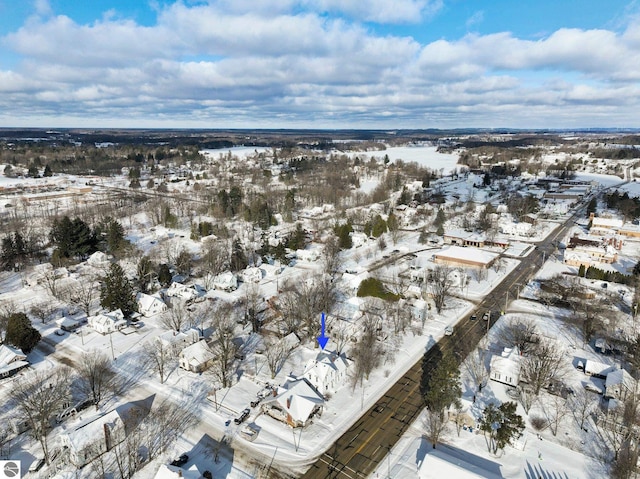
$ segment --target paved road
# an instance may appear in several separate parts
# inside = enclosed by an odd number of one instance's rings
[[[369,476],[407,429],[423,408],[423,403],[419,386],[423,368],[427,371],[433,371],[443,354],[452,354],[460,361],[468,355],[499,317],[509,300],[515,299],[521,289],[555,251],[558,241],[574,223],[577,216],[585,214],[582,208],[563,224],[556,228],[545,240],[538,244],[534,251],[509,273],[477,307],[475,313],[479,318],[473,322],[467,317],[460,320],[451,336],[445,336],[429,350],[423,359],[412,366],[402,378],[392,385],[383,397],[354,423],[349,430],[325,451],[302,477],[306,479],[351,478],[365,478]],[[482,315],[488,311],[492,312],[488,322],[482,321]]]

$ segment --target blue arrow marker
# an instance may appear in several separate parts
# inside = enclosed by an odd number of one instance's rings
[[[318,342],[322,350],[323,349],[324,349],[329,339],[325,334],[325,315],[326,314],[322,313],[321,318],[321,334],[317,339]]]

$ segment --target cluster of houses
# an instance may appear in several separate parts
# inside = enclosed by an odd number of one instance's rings
[[[640,225],[633,222],[625,222],[621,219],[595,216],[592,212],[590,216],[590,222],[589,235],[575,235],[569,239],[564,256],[564,261],[567,265],[589,267],[604,264],[612,264],[618,261],[618,254],[624,244],[625,238],[640,238]]]

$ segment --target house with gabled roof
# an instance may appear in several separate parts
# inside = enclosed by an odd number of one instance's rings
[[[635,395],[637,387],[637,382],[625,369],[615,369],[606,375],[604,396],[622,401],[626,401],[628,396]]]
[[[328,394],[333,394],[341,387],[347,383],[347,373],[349,366],[349,362],[343,355],[339,355],[334,352],[322,351],[313,359],[308,362],[303,373],[302,377],[307,378],[320,394],[324,396]]]
[[[138,307],[138,312],[142,314],[143,316],[148,317],[164,312],[168,309],[167,305],[159,297],[139,292],[136,296],[136,300]]]
[[[9,346],[5,344],[0,344],[0,379],[6,378],[15,375],[21,370],[29,366],[29,362],[27,361],[27,357],[20,349]]]
[[[79,468],[89,463],[96,457],[109,450],[124,439],[124,424],[117,411],[113,410],[105,414],[75,422],[64,428],[63,432],[59,435],[61,443],[68,454],[69,462]]]
[[[262,402],[261,407],[264,413],[293,427],[303,427],[310,424],[312,418],[316,415],[321,415],[324,407],[324,399],[320,393],[313,387],[307,378],[301,377],[302,378],[289,377],[284,384],[275,390],[275,396],[267,399]]]
[[[213,362],[214,358],[214,354],[204,339],[193,344],[182,349],[179,355],[179,366],[183,369],[196,373],[199,373],[209,368]]]
[[[88,316],[87,321],[89,326],[102,335],[109,334],[113,332],[121,330],[127,326],[127,322],[124,318],[124,315],[120,309],[107,313],[100,313],[94,316]]]

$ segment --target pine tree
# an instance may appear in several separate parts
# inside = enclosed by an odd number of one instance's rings
[[[166,287],[169,286],[172,280],[172,275],[170,271],[169,266],[166,264],[162,264],[159,266],[158,275],[158,280],[161,285]]]
[[[53,174],[50,166],[47,164],[44,169],[43,176],[44,177],[49,177],[53,176]]]
[[[37,345],[41,338],[40,334],[32,325],[28,317],[23,313],[15,313],[8,316],[5,340],[6,342],[20,349],[25,353],[29,353]]]
[[[488,443],[489,451],[494,453],[508,445],[511,441],[520,437],[525,427],[524,421],[520,415],[516,414],[516,402],[506,402],[497,407],[492,403],[486,406],[483,412],[483,416],[479,426],[482,431],[489,434],[490,441]]]
[[[121,309],[125,316],[135,312],[137,308],[133,289],[122,268],[118,263],[112,263],[106,276],[102,280],[102,284],[100,296],[100,302],[101,306],[110,311],[118,309]]]

